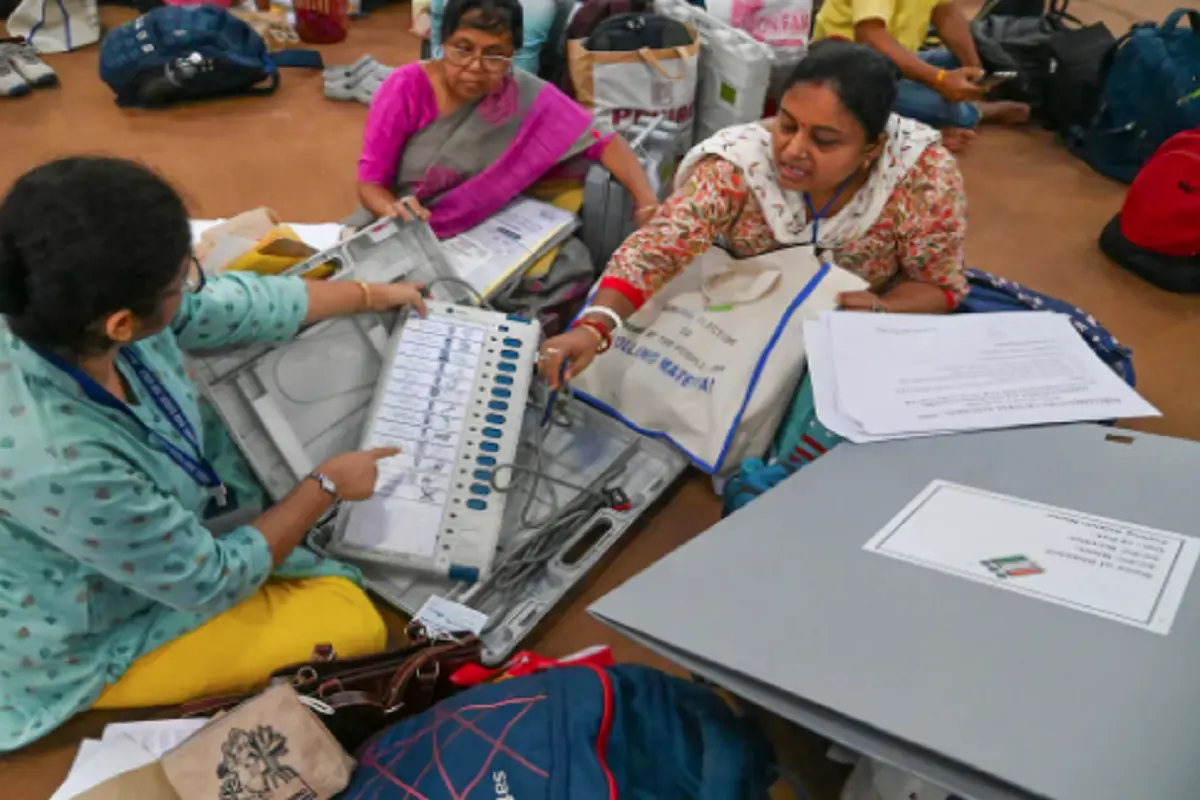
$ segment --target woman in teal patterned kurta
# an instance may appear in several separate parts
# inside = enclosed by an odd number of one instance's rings
[[[187,213],[177,194],[157,176],[127,161],[89,158],[64,160],[40,167],[18,180],[0,209],[0,510],[0,751],[13,750],[50,732],[73,714],[94,705],[152,705],[186,700],[189,692],[247,689],[283,663],[305,658],[315,644],[334,641],[343,657],[378,650],[386,644],[383,623],[357,584],[358,572],[299,547],[304,534],[337,498],[364,499],[373,490],[378,452],[339,455],[317,469],[329,480],[304,480],[284,501],[224,534],[215,535],[205,521],[210,495],[204,476],[216,473],[238,506],[265,508],[265,497],[213,410],[200,401],[184,369],[183,351],[289,339],[305,322],[333,315],[421,304],[418,286],[323,283],[239,274],[204,281],[191,258]]]

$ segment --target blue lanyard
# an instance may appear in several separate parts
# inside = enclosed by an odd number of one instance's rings
[[[803,196],[811,222],[813,231],[810,244],[815,250],[818,246],[818,240],[819,224],[828,211],[839,198],[855,177],[851,175],[838,186],[829,201],[819,210],[815,210],[811,197],[806,191]]]
[[[52,354],[38,351],[45,359],[74,379],[88,398],[106,407],[123,414],[137,426],[198,484],[206,489],[218,506],[226,506],[228,494],[225,486],[209,461],[202,456],[200,442],[195,429],[171,394],[132,348],[123,348],[120,353],[149,392],[153,401],[191,448],[190,454],[145,424],[131,408],[77,367]]]

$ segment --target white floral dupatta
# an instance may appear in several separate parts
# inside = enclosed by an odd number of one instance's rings
[[[717,156],[739,167],[756,197],[775,238],[782,245],[805,245],[813,243],[813,228],[802,193],[783,189],[780,184],[771,143],[771,132],[758,121],[724,129],[693,148],[684,159],[677,172],[677,186],[681,186],[698,163],[708,157]],[[899,182],[911,171],[925,150],[942,139],[937,131],[923,124],[892,114],[886,127],[887,143],[883,153],[872,169],[868,181],[838,213],[820,222],[818,250],[837,249],[863,237],[878,219]]]

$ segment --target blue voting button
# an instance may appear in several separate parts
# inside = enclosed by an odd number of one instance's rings
[[[487,414],[485,417],[485,421],[491,424],[495,424],[499,425],[504,424],[505,420],[504,416],[500,414]]]
[[[495,383],[505,386],[509,386],[513,384],[513,379],[511,376],[503,375],[496,375],[494,379]],[[511,364],[501,364],[500,367],[509,367],[511,372],[512,366]]]
[[[484,510],[488,507],[486,501],[475,498],[467,500],[465,505],[472,510]]]
[[[480,484],[476,483],[471,485],[470,489],[471,493],[478,495],[486,495],[490,494],[490,487],[484,484]]]
[[[504,388],[494,388],[491,390],[491,394],[496,397],[505,398],[511,397],[511,390]]]
[[[492,453],[498,452],[499,446],[496,442],[481,442],[479,446],[481,450],[485,452]]]
[[[481,469],[473,471],[473,477],[478,480],[485,481],[489,480],[491,476],[491,472],[488,470]]]
[[[483,455],[477,457],[476,462],[482,466],[491,467],[496,465],[496,459],[491,456],[481,456]]]
[[[502,350],[500,354],[501,358],[513,360],[519,358],[519,352],[515,350]]]
[[[497,365],[497,369],[503,372],[516,372],[516,365],[512,363],[507,361],[503,361]],[[504,376],[497,376],[500,377],[506,377]]]
[[[508,410],[508,403],[499,400],[489,401],[488,405],[489,409],[500,411]]]
[[[503,340],[503,344],[507,347],[515,348],[519,348],[522,344],[520,339],[509,337]]]
[[[489,427],[482,430],[482,434],[486,437],[494,439],[501,437],[503,433],[499,428],[493,428]]]

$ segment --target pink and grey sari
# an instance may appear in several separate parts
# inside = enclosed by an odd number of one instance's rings
[[[433,87],[422,63],[414,63],[397,69],[383,84],[371,105],[358,172],[359,181],[389,187],[400,197],[414,195],[431,213],[431,227],[440,238],[450,238],[477,225],[545,177],[570,177],[578,160],[597,160],[608,140],[593,128],[591,114],[551,85],[522,70],[516,70],[495,93],[440,117]]]

